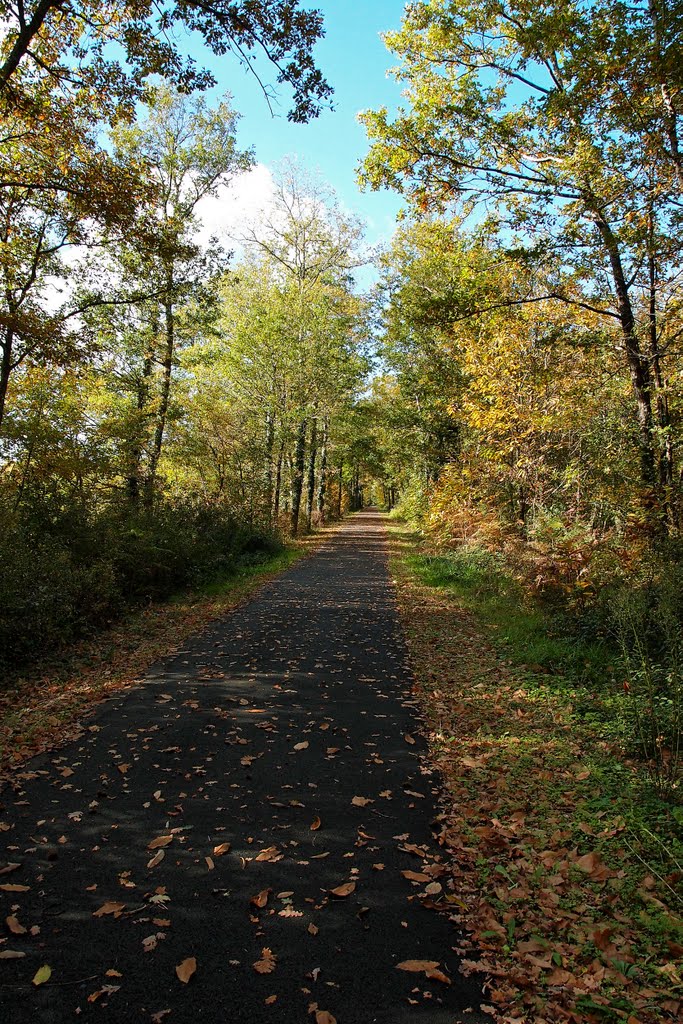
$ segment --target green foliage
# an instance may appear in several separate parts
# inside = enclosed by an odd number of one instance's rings
[[[168,597],[178,589],[229,576],[241,566],[258,562],[280,549],[281,541],[267,529],[247,526],[235,520],[226,506],[163,502],[149,510],[134,510],[124,506],[94,511],[76,504],[51,507],[41,501],[25,508],[20,522],[5,512],[0,549],[0,664],[6,670],[64,645],[119,617],[130,606]]]

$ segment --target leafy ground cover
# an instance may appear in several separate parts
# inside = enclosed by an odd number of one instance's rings
[[[93,638],[74,645],[51,659],[43,659],[29,670],[5,678],[0,693],[0,772],[10,769],[36,754],[78,737],[82,730],[81,721],[86,712],[114,692],[134,685],[153,662],[173,650],[187,637],[249,598],[261,585],[316,548],[324,541],[329,531],[321,531],[258,561],[245,562],[229,574],[192,591],[186,591],[165,602],[155,602],[129,615]]]
[[[623,756],[602,722],[580,712],[582,701],[596,673],[610,670],[608,650],[548,636],[540,611],[525,608],[514,588],[489,587],[482,565],[455,568],[452,554],[437,556],[399,527],[394,531],[392,565],[418,693],[422,695],[432,755],[444,775],[446,786],[441,842],[450,851],[458,901],[454,919],[470,933],[474,951],[465,968],[487,973],[491,1013],[504,1021],[625,1021],[632,1024],[681,1019],[683,992],[680,969],[683,943],[680,809],[660,799],[642,765]]]

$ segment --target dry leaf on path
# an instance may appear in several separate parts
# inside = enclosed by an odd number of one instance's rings
[[[164,835],[166,836],[161,836],[154,839],[148,844],[147,848],[150,850],[154,850],[168,846],[173,840],[173,835]]]
[[[428,882],[431,880],[430,876],[426,874],[421,872],[417,872],[409,870],[403,870],[401,873],[404,877],[412,881],[419,882]]]
[[[214,847],[213,851],[213,855],[217,857],[222,856],[230,851],[231,847],[231,842],[225,842]]]
[[[256,895],[251,898],[250,903],[258,908],[262,908],[266,906],[271,889],[269,888],[263,890]]]
[[[336,1018],[333,1017],[332,1014],[325,1010],[316,1010],[316,1024],[337,1024]]]
[[[162,849],[160,849],[147,864],[147,868],[150,869],[155,867],[164,859],[165,855],[165,851]]]
[[[110,915],[120,914],[125,909],[126,905],[125,903],[120,903],[108,901],[100,907],[97,911],[93,912],[92,916],[99,917]]]
[[[351,802],[354,806],[365,807],[365,806],[374,802],[372,799],[359,796],[354,796]]]
[[[319,816],[316,816],[309,828],[312,832],[320,829],[321,825],[321,820]]]
[[[10,932],[15,935],[19,935],[26,934],[27,930],[24,926],[22,926],[16,916],[12,915],[6,918],[6,924]]]
[[[254,963],[253,967],[256,972],[260,974],[268,974],[274,971],[276,964],[276,957],[268,947],[262,949],[262,958]]]
[[[196,973],[197,965],[196,958],[191,957],[186,959],[180,964],[176,966],[175,971],[178,978],[182,983],[187,984],[192,976]]]
[[[24,952],[7,949],[0,951],[0,959],[15,959],[24,958],[26,954]]]
[[[296,751],[300,751],[309,747],[309,741],[303,741],[294,745],[293,749]]]
[[[357,883],[353,881],[341,885],[328,891],[333,895],[342,898],[347,897],[354,892]]]
[[[420,960],[406,960],[396,965],[396,969],[402,970],[407,972],[420,973],[425,973],[436,970],[439,966],[439,962]]]

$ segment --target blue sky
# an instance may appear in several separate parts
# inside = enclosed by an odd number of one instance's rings
[[[400,86],[385,74],[395,61],[379,37],[379,32],[399,28],[404,6],[403,0],[376,0],[366,3],[355,0],[311,0],[302,5],[323,10],[327,35],[316,49],[318,65],[335,89],[335,110],[306,125],[296,125],[287,121],[289,94],[282,88],[276,117],[271,116],[265,99],[254,77],[244,72],[232,57],[217,59],[209,52],[194,44],[191,52],[200,64],[210,68],[218,81],[217,92],[231,91],[236,109],[242,114],[238,140],[242,147],[254,146],[257,161],[271,167],[287,155],[296,155],[307,168],[319,171],[336,192],[343,204],[361,216],[368,224],[367,240],[372,244],[388,240],[392,232],[395,216],[401,205],[397,196],[387,192],[360,194],[356,184],[356,167],[368,149],[364,128],[355,120],[359,110],[386,105],[393,108],[400,100]]]

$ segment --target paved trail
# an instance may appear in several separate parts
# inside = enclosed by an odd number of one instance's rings
[[[1,874],[0,1020],[13,1024],[83,1021],[254,1024],[303,1024],[316,1021],[314,1004],[343,1024],[448,1024],[479,1021],[477,988],[457,975],[456,934],[446,916],[422,907],[419,896],[439,871],[429,823],[435,812],[432,781],[420,771],[421,739],[408,743],[417,728],[400,632],[387,571],[382,516],[368,512],[352,518],[322,549],[262,589],[257,597],[156,666],[139,688],[109,702],[92,720],[84,740],[31,762],[15,785],[0,794],[0,865],[20,865]],[[453,984],[396,969],[405,960],[437,961]],[[177,979],[175,967],[194,957],[197,971],[187,985]],[[37,988],[30,981],[44,963],[52,968],[51,980]],[[426,871],[428,879],[413,883],[401,871]],[[8,949],[26,956],[7,960]]]

